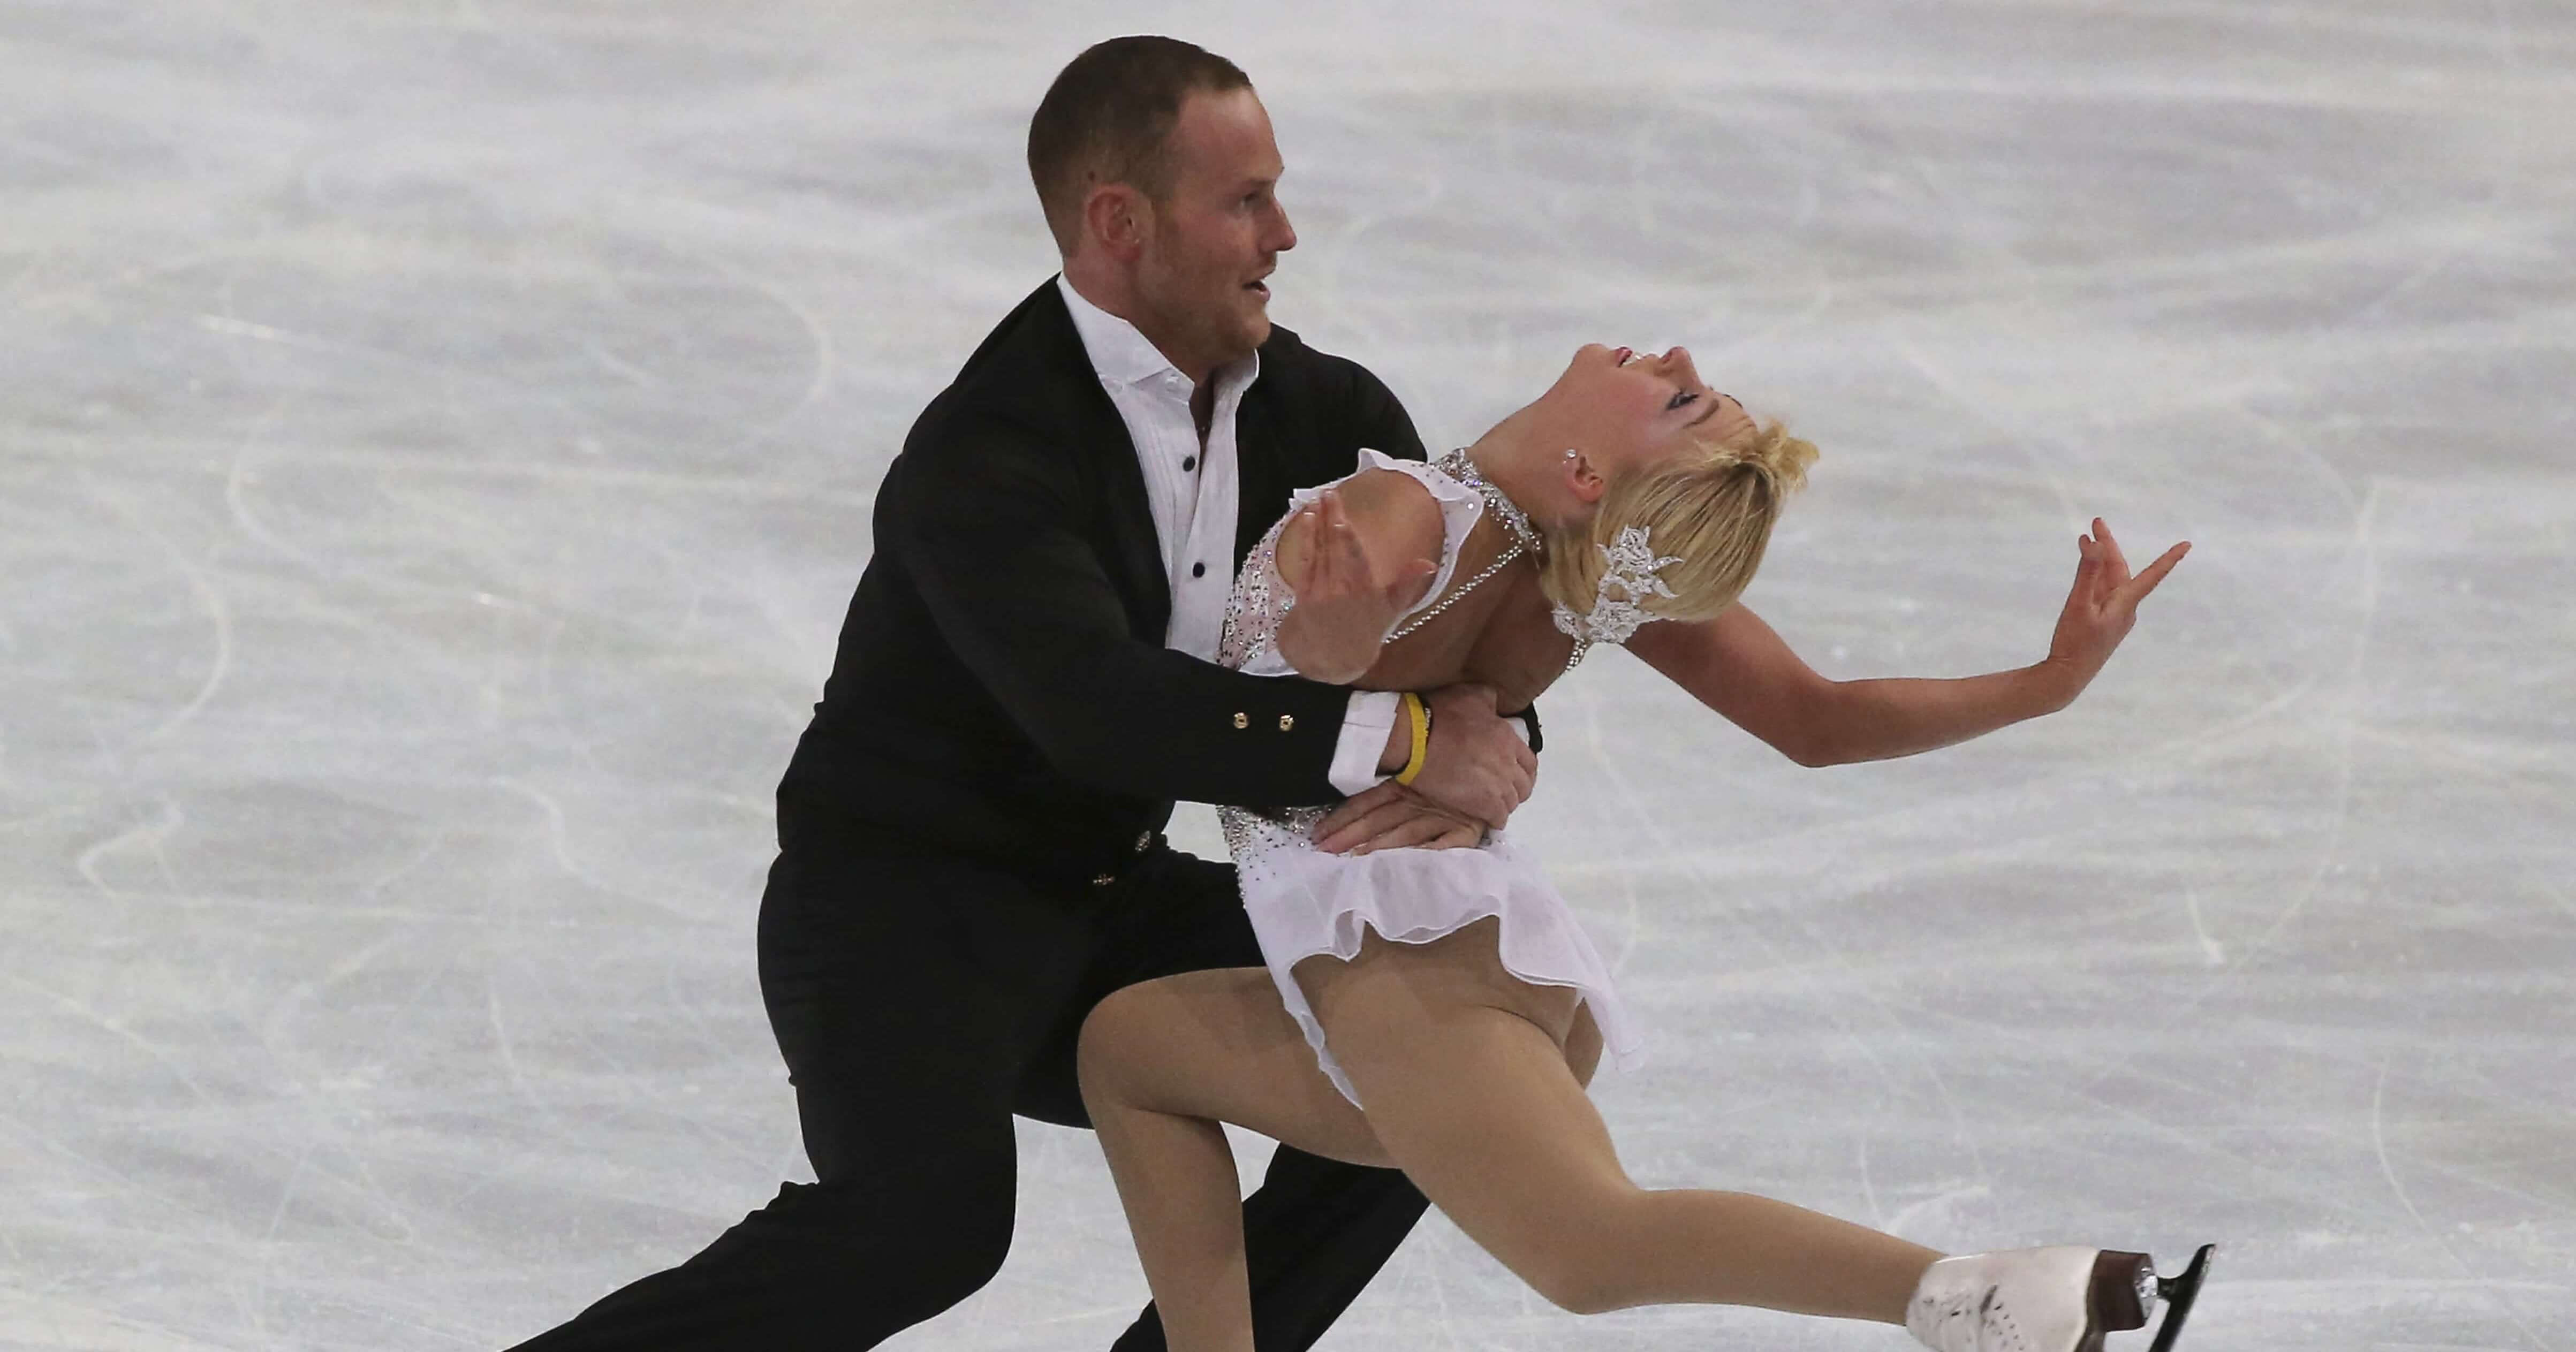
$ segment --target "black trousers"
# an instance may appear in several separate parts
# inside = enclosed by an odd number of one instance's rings
[[[1114,886],[1047,890],[977,862],[944,857],[869,857],[802,849],[783,853],[772,868],[760,918],[759,953],[763,996],[794,1087],[815,1184],[791,1184],[688,1262],[611,1293],[567,1324],[520,1345],[520,1352],[611,1349],[867,1348],[966,1299],[999,1271],[1012,1236],[1017,1156],[1012,1116],[1086,1127],[1073,1066],[1079,1023],[1099,998],[1127,984],[1181,971],[1261,963],[1230,868],[1173,852],[1158,842]],[[1427,1206],[1402,1174],[1330,1162],[1282,1147],[1244,1211],[1257,1344],[1265,1352],[1308,1348],[1385,1262]],[[1161,1352],[1163,1334],[1151,1305],[1114,1345],[1117,1352]]]

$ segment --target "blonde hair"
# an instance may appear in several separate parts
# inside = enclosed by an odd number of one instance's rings
[[[1550,601],[1586,615],[1596,603],[1608,565],[1604,552],[1626,527],[1646,529],[1654,556],[1679,556],[1657,574],[1676,595],[1628,597],[1615,581],[1610,587],[1662,620],[1693,622],[1715,617],[1733,603],[1755,575],[1787,495],[1803,485],[1808,467],[1818,458],[1817,448],[1774,421],[1724,438],[1698,439],[1662,462],[1612,482],[1586,527],[1547,529],[1540,581]]]

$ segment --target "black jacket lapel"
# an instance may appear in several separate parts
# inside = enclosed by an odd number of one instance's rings
[[[1289,494],[1296,485],[1289,483],[1273,419],[1254,415],[1248,398],[1236,421],[1236,449],[1238,492],[1234,566],[1238,573],[1254,547],[1285,510]]]
[[[1023,351],[995,357],[1028,378],[1023,413],[1049,441],[1083,464],[1085,479],[1096,486],[1095,507],[1108,549],[1108,570],[1135,618],[1138,636],[1160,644],[1170,619],[1170,584],[1137,453],[1125,424],[1101,383],[1054,280],[1049,280],[1024,305],[1027,321]]]

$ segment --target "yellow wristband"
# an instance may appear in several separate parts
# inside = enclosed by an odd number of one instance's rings
[[[1430,720],[1426,706],[1416,693],[1408,691],[1402,694],[1401,705],[1411,724],[1411,747],[1408,762],[1394,778],[1398,784],[1408,786],[1412,784],[1423,768],[1427,753]]]

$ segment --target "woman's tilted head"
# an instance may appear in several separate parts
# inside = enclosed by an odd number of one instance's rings
[[[1552,488],[1562,510],[1539,516],[1547,543],[1540,581],[1552,602],[1584,615],[1602,598],[1612,552],[1628,529],[1644,530],[1652,557],[1669,559],[1655,574],[1670,594],[1630,595],[1616,579],[1607,583],[1609,599],[1636,602],[1657,618],[1685,622],[1711,618],[1733,603],[1755,574],[1787,495],[1799,488],[1818,450],[1774,422],[1758,424],[1731,398],[1708,388],[1681,347],[1656,356],[1590,345],[1579,352],[1565,374],[1528,412],[1538,415],[1535,446],[1562,444]]]

